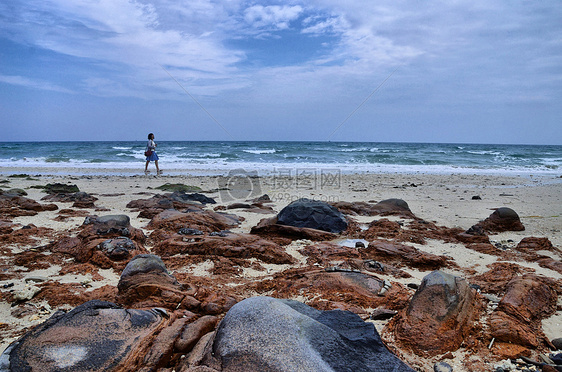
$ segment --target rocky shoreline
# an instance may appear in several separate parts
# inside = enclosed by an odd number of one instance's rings
[[[0,329],[1,343],[0,371],[38,370],[179,371],[407,370],[438,371],[555,370],[562,336],[562,182],[557,179],[454,175],[346,175],[328,185],[307,184],[304,188],[271,179],[250,180],[246,190],[213,177],[65,176],[1,176],[0,203]]]

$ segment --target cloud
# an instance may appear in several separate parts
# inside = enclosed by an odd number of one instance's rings
[[[49,82],[41,80],[36,80],[21,76],[14,76],[4,75],[0,74],[0,82],[3,83],[35,89],[72,94],[76,93],[71,90],[60,86],[54,85]]]
[[[290,23],[298,18],[303,11],[302,7],[298,5],[292,6],[285,6],[273,5],[269,6],[255,5],[244,10],[244,18],[247,23],[258,29],[267,29],[282,30],[290,28]]]

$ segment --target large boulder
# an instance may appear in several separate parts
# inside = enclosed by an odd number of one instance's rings
[[[307,199],[300,199],[293,202],[281,210],[277,217],[277,223],[281,225],[285,225],[297,227],[303,227],[326,231],[334,233],[339,233],[343,231],[347,228],[348,224],[343,214],[336,208],[324,202]]]
[[[153,310],[126,310],[112,303],[95,300],[84,303],[67,313],[59,311],[44,323],[38,326],[10,345],[0,357],[0,372],[39,371],[43,372],[98,371],[135,370],[125,368],[131,360],[134,351],[138,351],[165,320],[161,312]]]
[[[464,279],[439,271],[435,271],[423,278],[421,285],[414,295],[409,306],[396,320],[396,324],[390,327],[395,329],[396,337],[404,347],[412,349],[416,353],[422,355],[436,355],[457,350],[470,332],[475,311],[475,292]]]
[[[235,305],[227,314],[219,326],[212,349],[214,356],[220,360],[222,371],[331,371],[397,371],[414,371],[385,348],[373,324],[364,322],[356,315],[350,312],[337,310],[329,311],[319,311],[297,301],[276,299],[268,297],[253,297],[245,300]]]

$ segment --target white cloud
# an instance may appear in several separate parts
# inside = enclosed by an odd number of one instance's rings
[[[271,28],[279,30],[288,29],[291,22],[297,19],[303,11],[302,7],[298,5],[292,6],[281,6],[275,5],[269,6],[255,5],[248,8],[244,11],[244,18],[247,23],[258,29],[265,28]]]
[[[21,76],[17,76],[5,75],[0,74],[0,83],[3,83],[30,88],[64,93],[74,93],[72,90],[59,86],[43,80],[32,79],[25,77]]]

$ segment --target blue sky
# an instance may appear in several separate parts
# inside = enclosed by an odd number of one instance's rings
[[[348,0],[299,1],[189,0],[11,0],[0,3],[0,124],[6,141],[80,140],[143,140],[150,131],[160,140],[300,140],[562,144],[562,7],[558,1],[398,1]]]

